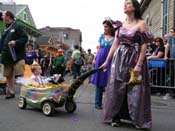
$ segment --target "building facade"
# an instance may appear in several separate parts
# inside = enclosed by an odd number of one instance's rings
[[[173,27],[175,27],[175,0],[141,0],[140,5],[141,3],[141,7],[142,17],[147,23],[149,27],[149,30],[153,33],[155,37],[162,37],[166,34],[170,32],[168,31]]]
[[[36,39],[38,37],[42,35],[42,34],[37,28],[36,30],[36,26],[30,11],[27,5],[17,5],[14,3],[15,4],[11,4],[5,3],[7,4],[1,3],[0,4],[0,12],[2,13],[4,11],[8,10],[12,12],[15,16],[17,21],[19,22],[26,27],[26,30],[28,34],[29,40],[29,42],[33,43]],[[1,32],[4,26],[4,24],[2,20],[0,22],[0,32]]]
[[[73,48],[74,45],[78,45],[81,46],[82,38],[82,34],[80,30],[79,29],[75,29],[62,27],[55,27],[55,28],[47,26],[47,27],[40,29],[41,32],[48,36],[52,37],[55,41],[59,41],[66,44],[71,48]]]

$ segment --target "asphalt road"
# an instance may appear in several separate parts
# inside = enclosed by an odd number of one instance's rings
[[[77,110],[72,114],[67,113],[63,107],[57,108],[55,113],[53,117],[48,117],[44,116],[40,110],[31,108],[32,107],[28,107],[24,110],[19,109],[18,106],[19,91],[19,87],[16,87],[17,94],[15,99],[5,100],[3,95],[1,89],[0,90],[1,95],[0,96],[0,131],[129,131],[127,130],[134,131],[139,131],[132,126],[132,125],[128,123],[124,123],[121,127],[112,127],[108,125],[102,123],[101,114],[101,110],[94,109],[94,100],[95,90],[92,85],[88,84],[85,82],[76,93],[75,98],[77,105]],[[152,131],[175,131],[175,99],[164,100],[159,96],[152,96],[152,104],[153,126]]]

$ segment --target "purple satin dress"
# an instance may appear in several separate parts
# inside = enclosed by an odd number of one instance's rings
[[[147,65],[146,60],[146,56],[143,64],[141,73],[143,82],[142,83],[142,84],[131,86],[133,87],[128,87],[127,84],[130,78],[130,72],[135,66],[137,62],[140,52],[141,44],[150,42],[154,39],[152,33],[148,32],[141,32],[137,30],[131,30],[124,27],[122,27],[122,23],[118,21],[118,29],[116,32],[116,38],[117,36],[120,42],[118,47],[115,51],[112,61],[111,66],[111,71],[108,84],[105,93],[104,103],[103,108],[104,106],[103,112],[104,122],[109,123],[110,121],[111,123],[113,118],[117,115],[122,119],[131,120],[133,124],[141,128],[151,128],[152,124],[151,112],[150,91],[150,90]]]

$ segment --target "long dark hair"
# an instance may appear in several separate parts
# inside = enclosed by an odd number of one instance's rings
[[[163,47],[164,45],[163,39],[161,37],[157,37],[153,40],[156,42],[156,41],[160,42],[160,47]]]
[[[140,19],[142,19],[141,14],[140,7],[140,3],[136,0],[131,0],[135,9],[134,14],[135,18]]]
[[[112,20],[104,20],[103,22],[103,26],[105,24],[109,26],[111,29],[111,36],[114,36],[115,34],[115,30],[112,24]]]

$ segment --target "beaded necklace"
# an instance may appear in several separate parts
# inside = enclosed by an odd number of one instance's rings
[[[8,26],[5,30],[4,28],[4,32],[6,32],[14,25],[15,21],[14,21],[9,25],[11,26]]]

